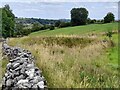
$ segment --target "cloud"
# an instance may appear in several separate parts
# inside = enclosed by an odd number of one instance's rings
[[[115,6],[112,6],[107,8],[116,9],[119,7]]]
[[[38,12],[42,10],[38,9],[30,8],[32,9],[23,9],[23,11],[27,11],[30,12],[28,11],[33,12]]]
[[[1,2],[28,2],[26,3],[33,2],[118,2],[120,0],[93,0],[95,1],[91,0],[1,0]]]
[[[89,12],[89,17],[92,18],[98,18],[96,19],[102,18],[109,12],[113,12],[117,18],[117,7],[118,3],[111,3],[105,2],[107,3],[100,2],[102,3],[96,2],[71,2],[73,3],[69,2],[65,3],[61,2],[62,3],[58,2],[31,2],[27,3],[23,2],[7,2],[3,4],[9,4],[11,8],[17,17],[32,17],[47,18],[54,18],[52,19],[59,18],[70,18],[70,10],[75,7],[77,8],[78,7],[85,7]]]
[[[116,3],[112,3],[112,5],[109,5],[104,8],[108,9],[118,9],[118,4]]]
[[[43,5],[62,5],[58,2],[39,2]]]

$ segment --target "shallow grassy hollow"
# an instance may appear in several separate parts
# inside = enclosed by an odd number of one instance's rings
[[[10,39],[9,44],[12,46],[18,46],[27,49],[32,52],[36,59],[35,63],[43,72],[43,76],[45,77],[47,81],[48,87],[53,88],[89,88],[102,87],[106,88],[113,87],[118,87],[118,74],[117,70],[118,68],[117,66],[113,66],[117,64],[117,53],[116,51],[118,39],[117,38],[117,34],[113,35],[113,40],[115,44],[115,46],[114,47],[110,47],[109,42],[103,42],[101,41],[105,39],[109,40],[108,39],[106,36],[97,37],[91,40],[91,37],[90,39],[82,38],[88,41],[83,43],[82,43],[80,38],[75,39],[70,37],[65,38],[65,40],[58,37],[35,37],[31,36],[20,38],[14,38]],[[70,48],[67,43],[64,42],[67,40],[69,40],[68,41],[71,46]],[[116,56],[114,57],[113,55],[115,54]],[[74,43],[73,40],[70,39],[74,39]],[[111,57],[112,59],[112,60],[110,59]],[[72,44],[75,43],[74,45]],[[77,43],[76,41],[77,39]]]

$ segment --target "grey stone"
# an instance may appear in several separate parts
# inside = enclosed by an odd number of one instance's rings
[[[28,88],[31,88],[33,86],[29,83],[25,83],[22,85]]]
[[[27,87],[22,84],[18,84],[17,87],[18,88],[23,88],[21,89],[29,88]]]
[[[5,77],[9,76],[8,75],[8,73],[5,73]]]
[[[17,68],[20,64],[21,63],[16,63],[12,66],[15,68]]]
[[[6,82],[6,86],[11,86],[12,84],[12,80],[10,79],[9,78]]]
[[[19,71],[16,71],[14,74],[15,77],[20,75]]]
[[[13,65],[10,63],[8,63],[7,66],[9,68]]]
[[[17,71],[23,68],[23,66],[21,65],[14,70]]]
[[[25,72],[29,77],[31,80],[34,76],[34,69],[34,68],[27,71],[25,71]]]
[[[32,64],[29,64],[25,67],[29,68],[33,68],[34,66],[33,62]]]
[[[36,84],[41,81],[43,80],[40,76],[36,76],[32,79],[34,80],[29,81]]]
[[[21,84],[28,83],[29,80],[27,79],[22,79],[18,81],[17,84],[17,85]]]
[[[24,74],[25,72],[25,68],[23,68],[20,70],[20,74]]]
[[[37,89],[38,88],[37,84],[35,84],[31,87]]]
[[[7,85],[5,83],[6,79],[7,78],[3,77],[2,84],[5,85]]]
[[[42,81],[41,81],[36,84],[40,87],[38,88],[44,88],[44,82]]]
[[[15,80],[20,81],[22,79],[24,79],[24,77],[25,76],[21,75],[15,78],[17,79]]]
[[[27,59],[22,58],[18,61],[21,65],[22,64],[27,61],[25,60]]]
[[[17,59],[11,59],[10,62],[18,61],[17,60]]]

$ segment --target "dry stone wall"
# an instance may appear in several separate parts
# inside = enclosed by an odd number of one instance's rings
[[[42,75],[41,71],[35,66],[34,62],[34,58],[31,53],[27,50],[21,49],[23,48],[15,47],[11,47],[7,45],[8,44],[4,42],[2,46],[3,55],[6,55],[8,57],[9,61],[9,63],[8,63],[6,68],[6,72],[3,78],[2,87],[3,90],[14,90],[15,88],[19,89],[17,88],[33,88],[38,89],[38,90],[42,88],[45,89],[46,89],[47,85],[46,87],[46,81],[44,77]]]

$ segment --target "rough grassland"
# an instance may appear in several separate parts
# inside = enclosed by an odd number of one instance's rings
[[[43,77],[44,75],[47,81],[48,87],[53,88],[96,88],[103,87],[105,88],[116,87],[120,86],[118,84],[118,55],[117,48],[118,50],[118,35],[117,33],[113,35],[112,40],[114,43],[114,47],[111,47],[108,37],[104,36],[99,33],[103,33],[108,30],[113,30],[117,29],[116,23],[109,23],[111,24],[107,24],[91,25],[74,27],[70,28],[66,28],[50,31],[38,32],[34,33],[29,36],[20,38],[11,38],[9,42],[10,45],[13,46],[15,45],[26,49],[30,50],[35,57],[36,59],[35,63],[43,72]],[[96,31],[95,32],[96,36],[93,38],[92,36],[84,37],[82,37],[82,40],[78,35],[85,33],[86,35],[87,36],[88,32],[93,33],[91,32],[90,31],[90,27],[94,27],[91,29]],[[62,32],[64,36],[59,36]],[[80,30],[82,27],[84,31]],[[52,37],[49,37],[49,35],[53,35]],[[71,35],[72,32],[75,35]],[[69,30],[71,31],[69,33],[68,29]],[[59,35],[57,36],[55,36],[55,35]]]

